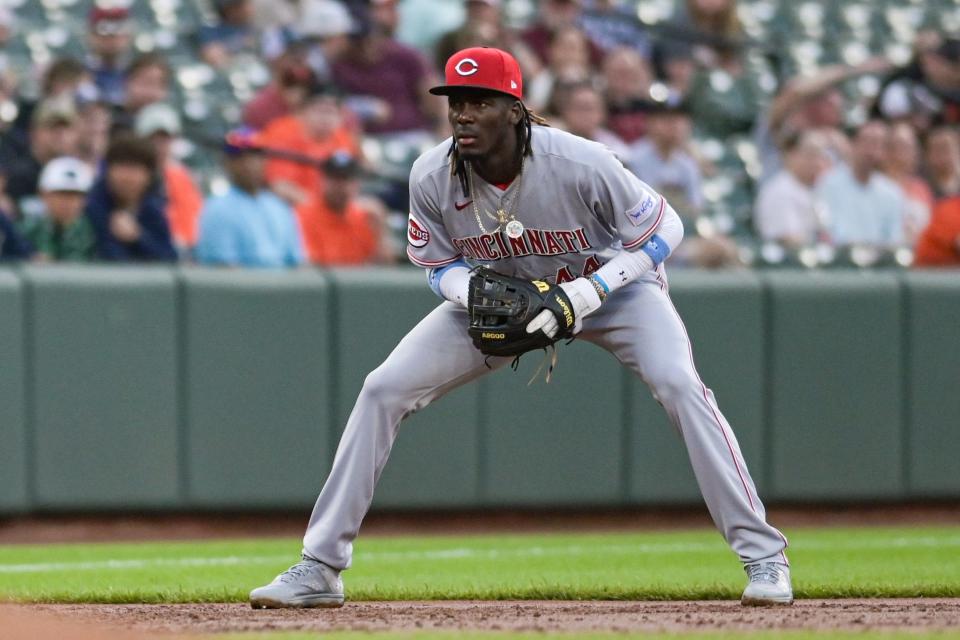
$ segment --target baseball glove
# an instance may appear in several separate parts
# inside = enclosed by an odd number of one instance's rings
[[[536,349],[543,349],[560,340],[572,337],[575,325],[574,306],[566,293],[558,286],[541,281],[532,281],[503,275],[482,266],[474,271],[470,281],[468,303],[470,322],[468,332],[475,346],[483,353],[491,356],[514,357]],[[526,326],[543,310],[549,310],[556,317],[559,329],[552,338],[540,329],[528,334]]]

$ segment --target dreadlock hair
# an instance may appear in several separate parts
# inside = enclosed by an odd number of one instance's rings
[[[533,152],[532,145],[532,125],[549,126],[547,120],[526,107],[523,102],[519,101],[522,112],[522,117],[515,126],[518,141],[517,154],[518,159],[525,157],[531,157]],[[457,177],[461,186],[464,197],[470,196],[465,162],[460,156],[455,137],[448,151],[448,157],[450,157],[451,175]]]

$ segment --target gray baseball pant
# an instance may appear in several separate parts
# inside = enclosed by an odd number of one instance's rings
[[[606,349],[646,382],[683,438],[698,484],[714,522],[741,562],[774,561],[786,563],[786,538],[765,520],[765,513],[732,430],[716,404],[713,393],[702,383],[694,367],[691,345],[686,330],[668,295],[665,281],[658,275],[629,284],[609,297],[597,312],[585,319],[580,338]],[[510,358],[486,358],[473,345],[467,333],[467,310],[447,301],[430,313],[402,339],[386,361],[367,376],[338,446],[332,469],[315,505],[304,538],[304,553],[340,570],[350,567],[353,542],[372,501],[375,487],[385,465],[402,420],[456,388],[508,363]]]

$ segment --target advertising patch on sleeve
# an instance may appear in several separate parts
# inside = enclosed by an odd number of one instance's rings
[[[633,207],[626,211],[626,215],[631,224],[635,226],[640,226],[656,210],[656,206],[661,197],[650,191],[644,190],[640,201]]]
[[[408,221],[408,233],[407,237],[409,245],[416,248],[421,248],[427,245],[430,239],[430,235],[424,225],[414,218],[415,217],[411,214]]]

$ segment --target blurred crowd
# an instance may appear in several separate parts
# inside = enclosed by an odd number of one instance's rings
[[[953,0],[797,3],[786,0],[187,0],[112,2],[16,0],[0,0],[0,259],[36,261],[180,261],[239,266],[388,264],[402,260],[409,166],[415,156],[449,135],[445,99],[429,94],[450,54],[466,46],[496,46],[510,51],[523,67],[526,103],[551,125],[607,145],[631,171],[665,195],[684,219],[688,237],[670,262],[707,267],[742,265],[960,266],[960,42],[949,29],[960,24],[960,3]],[[197,14],[197,25],[145,30],[143,12],[158,9]],[[55,18],[61,31],[42,30]]]

